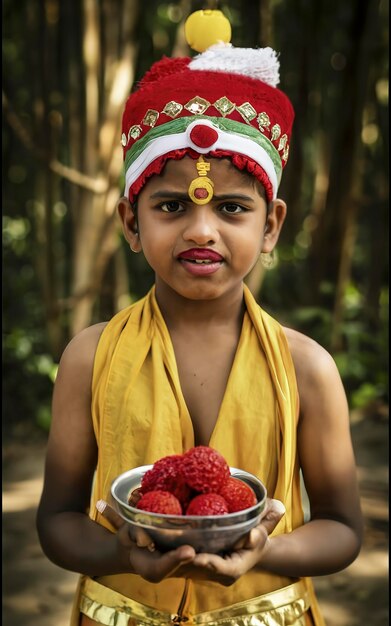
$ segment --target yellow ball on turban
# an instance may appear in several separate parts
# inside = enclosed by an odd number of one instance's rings
[[[220,42],[229,43],[231,39],[231,26],[229,21],[220,10],[200,10],[191,14],[187,19],[185,23],[185,35],[188,45],[194,50],[201,53],[211,46]]]

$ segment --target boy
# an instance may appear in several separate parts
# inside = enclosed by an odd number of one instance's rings
[[[295,331],[282,327],[258,306],[243,281],[261,254],[273,251],[286,215],[286,204],[277,197],[278,186],[288,155],[293,113],[289,100],[278,88],[278,63],[274,50],[242,50],[218,44],[193,59],[164,59],[154,65],[125,105],[122,136],[126,177],[125,196],[117,203],[124,234],[133,252],[142,252],[155,272],[155,285],[142,300],[115,315],[110,322],[90,327],[71,340],[61,360],[53,398],[53,421],[49,440],[44,487],[37,522],[45,554],[60,566],[82,573],[72,624],[158,625],[185,622],[196,624],[295,624],[323,624],[309,576],[333,573],[347,566],[358,554],[361,541],[361,517],[346,398],[333,360],[317,343]],[[227,556],[198,554],[188,545],[163,555],[143,536],[137,545],[130,540],[126,527],[106,504],[112,480],[123,471],[202,444],[220,450],[229,464],[260,476],[270,495],[284,504],[285,515],[271,502],[265,518],[240,547]],[[300,491],[301,468],[310,502],[311,520],[304,525]]]

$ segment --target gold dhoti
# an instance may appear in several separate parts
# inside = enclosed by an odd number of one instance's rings
[[[185,615],[180,611],[176,614],[171,614],[157,610],[128,598],[104,586],[90,578],[85,578],[82,583],[79,608],[81,613],[105,626],[172,626],[180,624],[188,626],[304,626],[308,623],[306,619],[306,613],[310,606],[310,599],[305,584],[299,581],[281,589],[223,608],[194,615]]]

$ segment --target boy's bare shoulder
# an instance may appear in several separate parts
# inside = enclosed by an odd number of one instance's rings
[[[64,350],[61,360],[70,362],[75,360],[85,365],[92,365],[99,340],[103,331],[107,324],[107,322],[102,322],[89,326],[81,331],[72,338]]]
[[[292,329],[284,328],[285,333],[291,353],[295,369],[299,400],[301,425],[309,425],[310,430],[302,430],[302,434],[306,433],[309,438],[305,446],[311,438],[314,429],[323,432],[327,431],[331,437],[345,437],[347,431],[341,431],[349,424],[349,410],[348,403],[342,380],[336,364],[331,354],[316,341],[301,333]]]
[[[74,415],[78,414],[78,404],[77,399],[86,406],[90,400],[91,383],[93,374],[95,356],[98,342],[107,323],[100,323],[91,326],[81,331],[72,338],[66,347],[61,357],[57,373],[54,398],[57,409],[63,405],[69,406],[69,398],[71,393],[74,403]]]
[[[290,350],[295,367],[298,383],[309,383],[333,376],[338,375],[335,361],[329,352],[313,339],[300,332],[287,327],[283,327],[284,332],[287,339]]]

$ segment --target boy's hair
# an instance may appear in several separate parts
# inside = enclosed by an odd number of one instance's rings
[[[279,80],[279,63],[275,51],[270,48],[258,49],[235,48],[229,44],[216,44],[194,58],[164,58],[153,65],[140,82],[136,91],[130,95],[126,103],[122,123],[122,138],[125,166],[125,194],[132,203],[151,175],[160,173],[168,159],[182,159],[186,154],[197,160],[200,155],[221,158],[228,157],[237,168],[249,173],[262,183],[268,203],[276,197],[283,169],[288,159],[290,138],[294,114],[293,108],[287,96],[276,87]]]

